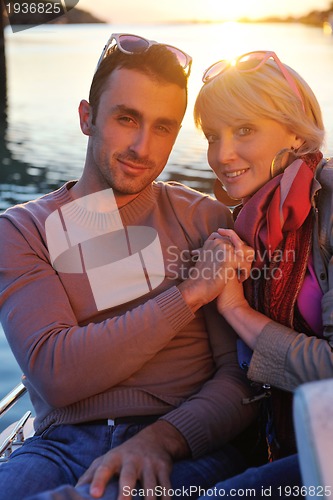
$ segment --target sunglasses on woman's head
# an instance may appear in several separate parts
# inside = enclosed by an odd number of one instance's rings
[[[121,34],[117,33],[111,35],[104,48],[97,64],[96,71],[104,58],[113,41],[115,42],[119,50],[126,54],[131,55],[144,52],[149,49],[153,45],[161,45],[163,46],[175,55],[180,65],[186,72],[186,76],[188,77],[191,71],[192,57],[181,50],[173,46],[146,39],[137,35],[127,34]]]
[[[290,87],[302,103],[303,110],[305,110],[303,99],[293,77],[285,67],[275,53],[271,51],[253,51],[240,56],[235,61],[221,60],[211,65],[203,74],[202,80],[205,84],[209,82],[226,71],[231,67],[235,68],[240,72],[252,72],[258,70],[268,59],[272,58],[287,81]]]

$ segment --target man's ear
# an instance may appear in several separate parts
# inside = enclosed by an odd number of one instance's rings
[[[92,130],[93,126],[92,121],[92,109],[88,101],[84,100],[83,99],[80,103],[79,108],[80,126],[83,133],[84,134],[89,136],[92,135]]]

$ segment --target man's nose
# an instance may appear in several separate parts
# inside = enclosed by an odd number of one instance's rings
[[[148,157],[149,155],[150,146],[151,138],[148,130],[143,129],[145,128],[140,128],[135,134],[133,138],[132,142],[130,146],[130,149],[135,152],[137,156],[141,158]]]

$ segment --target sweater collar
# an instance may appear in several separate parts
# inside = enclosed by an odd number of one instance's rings
[[[133,224],[133,220],[151,210],[153,206],[156,202],[156,198],[158,189],[158,183],[154,182],[146,187],[135,199],[118,209],[124,225]],[[63,187],[58,190],[57,195],[58,201],[63,205],[73,201],[70,191],[71,187],[75,184],[75,181],[68,181]],[[80,213],[85,210],[80,206]]]

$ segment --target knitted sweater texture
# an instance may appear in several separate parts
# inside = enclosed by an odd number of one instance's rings
[[[153,182],[133,201],[118,210],[122,227],[152,228],[158,235],[163,256],[164,276],[145,293],[134,291],[132,298],[125,303],[120,297],[111,308],[96,303],[87,268],[81,272],[57,269],[51,257],[45,226],[50,214],[69,211],[76,226],[104,226],[105,213],[90,211],[86,207],[74,204],[70,189],[73,183],[68,183],[56,191],[34,201],[8,209],[0,218],[0,318],[9,343],[24,375],[23,380],[28,389],[36,414],[35,427],[38,434],[53,424],[76,423],[120,416],[155,414],[161,415],[182,433],[190,446],[193,456],[198,456],[211,450],[231,439],[249,424],[256,409],[242,405],[242,398],[249,395],[249,386],[237,364],[235,334],[217,313],[212,304],[193,314],[176,286],[187,276],[191,265],[190,251],[201,246],[208,235],[219,227],[231,227],[231,218],[228,210],[216,200],[176,183]],[[112,275],[102,281],[112,288]],[[142,242],[140,250],[143,256],[146,242]],[[112,294],[117,300],[117,289]]]

